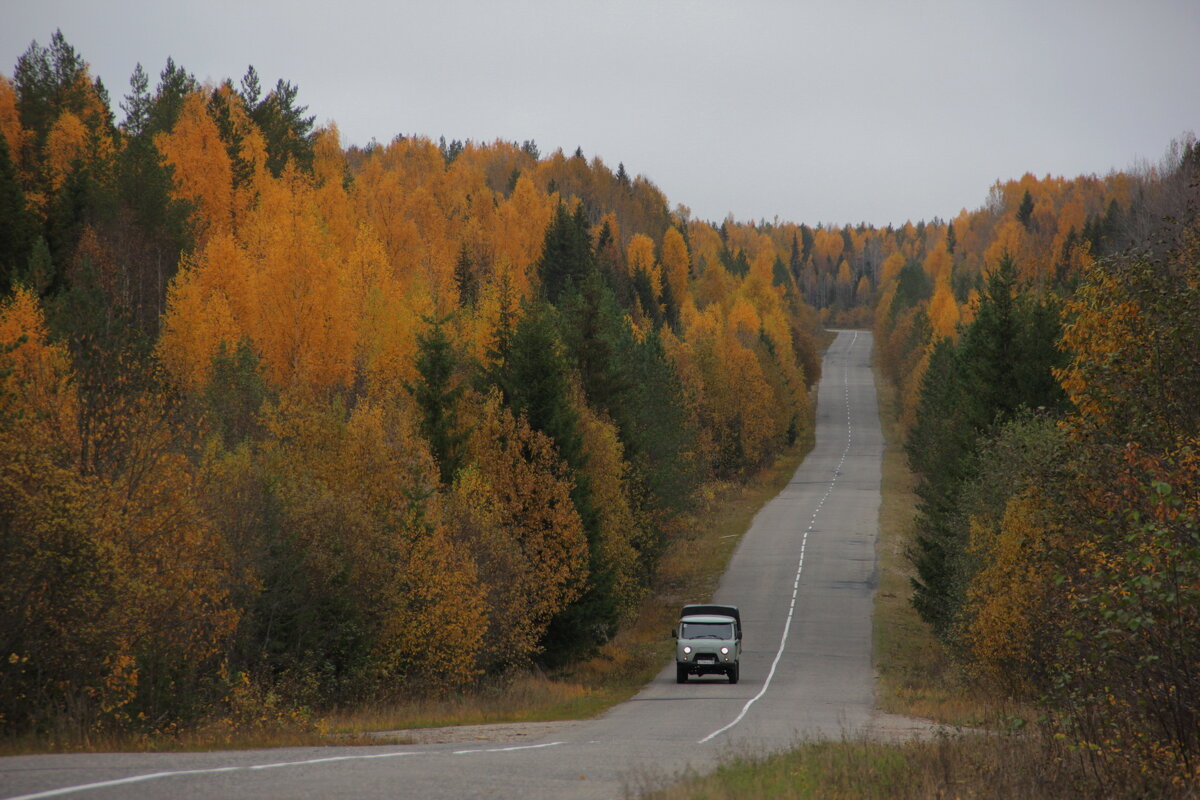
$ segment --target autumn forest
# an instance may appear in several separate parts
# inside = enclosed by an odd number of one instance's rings
[[[874,328],[880,375],[896,397],[921,506],[912,537],[913,604],[972,682],[1041,704],[1100,772],[1146,771],[1169,783],[1200,776],[1200,223],[1200,147],[1185,137],[1157,165],[1103,176],[1024,178],[995,183],[981,207],[953,218],[885,227],[698,220],[646,178],[578,151],[542,153],[535,142],[462,142],[411,135],[346,148],[334,126],[317,128],[295,85],[256,74],[204,85],[170,59],[155,80],[139,65],[117,105],[81,55],[56,32],[46,48],[33,43],[0,86],[0,732],[45,731],[67,718],[90,730],[168,731],[271,701],[289,710],[462,688],[532,667],[550,671],[589,656],[633,616],[654,582],[658,560],[714,485],[745,480],[809,433],[824,327]]]

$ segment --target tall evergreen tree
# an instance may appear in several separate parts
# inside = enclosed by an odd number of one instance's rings
[[[212,361],[212,375],[206,388],[204,398],[213,427],[221,436],[226,448],[232,448],[242,441],[260,438],[264,430],[258,418],[263,403],[269,398],[269,392],[261,359],[248,338],[243,338],[231,352],[223,341]]]
[[[905,447],[911,467],[918,476],[916,492],[920,500],[915,543],[909,555],[917,571],[912,603],[940,637],[950,637],[965,595],[961,571],[967,544],[967,529],[958,508],[959,496],[981,442],[1024,409],[1061,410],[1066,400],[1051,370],[1066,363],[1055,345],[1062,331],[1059,313],[1052,300],[1033,295],[1019,287],[1012,259],[1006,255],[988,277],[974,320],[962,332],[957,345],[945,338],[935,346],[920,387],[916,422],[909,434]]]
[[[6,136],[0,136],[0,296],[5,294],[14,280],[24,271],[30,257],[36,229],[34,218],[29,214],[14,164],[10,157]]]
[[[289,161],[294,161],[299,169],[306,171],[311,168],[313,157],[313,127],[316,115],[306,115],[307,106],[298,105],[296,101],[299,90],[296,85],[280,79],[273,90],[261,101],[248,107],[251,117],[263,134],[267,148],[267,167],[277,178]]]
[[[436,318],[428,321],[428,329],[417,336],[418,354],[416,364],[419,380],[414,384],[406,385],[421,412],[421,432],[437,462],[443,483],[449,485],[461,466],[463,444],[467,435],[459,429],[457,418],[457,406],[466,386],[455,376],[460,363],[444,327],[449,318]]]
[[[542,294],[550,302],[555,304],[570,286],[579,286],[596,265],[589,228],[582,204],[577,205],[574,213],[569,213],[564,205],[560,202],[546,231],[542,253],[537,266],[542,282]]]
[[[455,280],[459,294],[459,302],[461,306],[473,307],[478,299],[479,282],[476,276],[469,248],[465,239],[460,245],[460,251],[455,267]]]
[[[1030,192],[1026,190],[1016,214],[1018,221],[1027,229],[1030,227],[1032,215],[1034,208],[1034,202]]]

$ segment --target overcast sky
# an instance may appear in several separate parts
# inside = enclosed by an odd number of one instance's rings
[[[1103,0],[814,2],[773,0],[476,1],[236,0],[232,2],[0,0],[0,71],[11,78],[17,60],[33,39],[45,46],[58,28],[109,88],[115,111],[138,61],[155,82],[169,55],[202,81],[238,80],[253,63],[266,89],[281,77],[299,86],[298,100],[322,123],[337,122],[344,145],[388,141],[400,132],[452,139],[536,141],[543,155],[561,147],[646,176],[697,217],[884,224],[952,216],[982,206],[994,181],[1036,175],[1100,174],[1160,158],[1173,138],[1200,130],[1200,0]]]

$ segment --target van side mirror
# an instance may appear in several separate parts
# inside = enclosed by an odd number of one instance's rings
[[[673,639],[677,639],[678,637],[678,633],[674,627],[671,631],[671,635]]]

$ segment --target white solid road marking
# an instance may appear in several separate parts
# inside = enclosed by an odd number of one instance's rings
[[[160,772],[66,787],[12,797],[6,800],[37,800],[81,792],[137,783],[155,779],[171,777],[272,769],[344,761],[381,759],[420,755],[416,750],[383,753],[325,757],[306,760],[242,766],[232,766]],[[450,755],[505,752],[546,748],[561,745],[565,742],[554,742],[544,744],[482,749],[452,751]],[[444,751],[430,751],[430,755],[445,755]]]
[[[828,487],[824,495],[818,503],[809,526],[804,533],[801,541],[800,556],[796,572],[793,593],[779,647],[763,685],[759,692],[745,703],[740,712],[734,720],[704,737],[698,743],[706,743],[739,724],[754,704],[765,695],[772,681],[786,646],[795,609],[798,586],[803,566],[807,539],[815,524],[817,516],[825,501],[831,494],[852,443],[848,382],[848,369],[844,373],[847,432],[848,431],[846,446]],[[847,349],[852,349],[857,339],[856,331]]]

